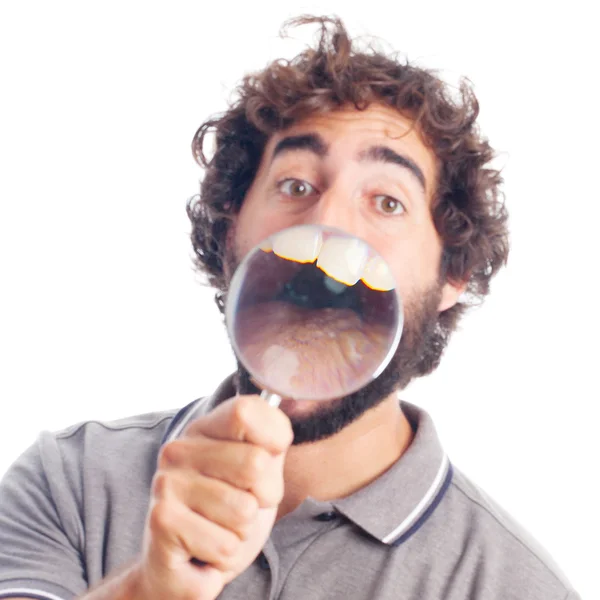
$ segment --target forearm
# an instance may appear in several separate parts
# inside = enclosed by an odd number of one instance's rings
[[[114,574],[108,577],[95,586],[84,595],[79,598],[79,600],[141,600],[140,587],[139,567],[137,563],[131,563]]]

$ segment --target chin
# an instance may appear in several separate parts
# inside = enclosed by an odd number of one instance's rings
[[[301,417],[307,415],[313,414],[320,409],[321,409],[334,401],[303,400],[284,399],[280,403],[279,408],[289,417]]]

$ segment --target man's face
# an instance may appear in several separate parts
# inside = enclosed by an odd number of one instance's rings
[[[365,240],[386,260],[394,275],[405,310],[405,326],[399,349],[391,364],[377,380],[356,394],[328,403],[283,401],[282,408],[290,417],[296,429],[297,441],[307,441],[333,433],[390,394],[398,385],[411,378],[410,367],[423,344],[429,339],[439,311],[447,309],[456,302],[461,289],[439,279],[442,244],[431,217],[431,201],[435,191],[437,167],[435,155],[425,145],[416,131],[409,131],[412,122],[391,108],[375,105],[362,112],[351,108],[309,118],[271,137],[266,147],[256,176],[245,198],[233,230],[232,248],[228,248],[229,264],[234,266],[261,241],[282,229],[301,224],[315,224],[335,227]],[[242,381],[247,381],[247,374],[243,374]]]

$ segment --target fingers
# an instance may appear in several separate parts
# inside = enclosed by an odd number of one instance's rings
[[[247,492],[216,479],[200,475],[192,471],[177,470],[172,473],[158,473],[153,483],[153,496],[158,501],[167,501],[171,498],[176,498],[192,511],[235,533],[241,539],[246,539],[249,534],[250,525],[256,518],[259,508],[259,502],[254,494]]]
[[[293,439],[290,420],[279,410],[270,406],[257,396],[245,396],[227,401],[208,414],[191,423],[180,438],[162,447],[152,487],[152,500],[146,526],[144,560],[146,580],[152,584],[147,589],[167,590],[169,594],[153,592],[154,596],[179,598],[178,591],[194,589],[194,581],[205,582],[197,589],[212,590],[225,584],[247,568],[259,553],[272,528],[284,489],[283,468],[286,452]]]
[[[180,502],[157,501],[152,505],[148,520],[148,528],[153,539],[150,560],[159,564],[168,571],[178,570],[193,557],[224,573],[236,570],[241,539],[233,532],[192,511]]]
[[[293,442],[293,435],[290,419],[280,410],[271,406],[258,396],[241,396],[228,400],[217,407],[209,414],[191,423],[185,431],[183,437],[190,437],[200,434],[215,439],[246,442],[259,446],[274,454],[285,452]]]
[[[209,493],[221,482],[237,488],[239,492],[248,491],[255,497],[260,508],[274,507],[280,503],[283,495],[283,480],[282,475],[283,455],[273,456],[264,449],[241,442],[221,442],[202,437],[177,440],[170,443],[161,450],[157,475],[158,484],[165,473],[170,473],[176,469],[188,472],[186,484],[198,474],[216,481],[210,488]],[[246,502],[241,498],[239,502]],[[180,487],[184,486],[180,481]]]

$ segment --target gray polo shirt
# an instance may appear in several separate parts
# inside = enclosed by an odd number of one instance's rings
[[[449,462],[428,413],[404,401],[401,405],[415,432],[414,441],[399,461],[376,481],[348,497],[327,503],[310,499],[276,523],[261,555],[246,571],[224,589],[220,600],[282,599],[477,600],[572,600],[580,598],[550,557],[515,521]],[[51,600],[74,599],[137,555],[140,550],[152,479],[160,446],[177,435],[189,420],[212,409],[221,400],[234,395],[229,379],[213,395],[190,404],[182,410],[138,416],[114,422],[85,422],[56,434],[44,433],[13,465],[0,484],[0,598],[19,596]]]

